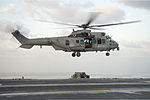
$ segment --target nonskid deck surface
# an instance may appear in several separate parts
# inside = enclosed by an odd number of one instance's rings
[[[76,80],[70,79],[47,79],[43,80],[37,79],[39,80],[34,79],[30,80],[8,80],[1,79],[0,82],[0,100],[17,100],[15,99],[22,100],[39,100],[58,99],[150,99],[150,79],[120,79],[114,78],[116,79],[74,79]]]

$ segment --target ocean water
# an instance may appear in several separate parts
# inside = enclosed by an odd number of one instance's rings
[[[22,76],[26,79],[67,79],[71,78],[71,76],[75,73],[73,72],[33,72],[35,73],[31,72],[33,73],[29,72],[0,72],[0,79],[10,79],[21,78]],[[92,78],[150,78],[150,74],[137,74],[139,75],[135,74],[137,75],[121,74],[123,75],[116,74],[118,75],[111,74],[107,74],[91,73],[85,73],[91,76],[89,77]]]

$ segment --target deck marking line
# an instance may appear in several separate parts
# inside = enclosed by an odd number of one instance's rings
[[[62,93],[78,93],[91,92],[120,92],[133,91],[150,91],[150,89],[111,89],[109,90],[88,90],[74,91],[55,91],[41,92],[31,92],[28,94],[52,94],[59,93],[57,94]]]

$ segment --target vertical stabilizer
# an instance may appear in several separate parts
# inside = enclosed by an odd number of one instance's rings
[[[25,44],[26,42],[26,41],[30,40],[21,34],[20,33],[17,29],[15,32],[12,32],[13,36],[22,44]]]

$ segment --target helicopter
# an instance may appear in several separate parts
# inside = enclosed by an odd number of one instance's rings
[[[96,52],[101,51],[99,52],[106,51],[106,56],[108,56],[111,54],[109,53],[112,49],[113,52],[116,48],[119,52],[119,44],[108,35],[107,36],[105,32],[93,32],[90,30],[104,30],[100,27],[112,26],[116,25],[129,24],[133,23],[140,22],[140,20],[125,22],[116,23],[97,25],[91,25],[91,23],[95,20],[97,16],[93,16],[95,17],[90,17],[87,22],[87,23],[79,25],[71,24],[70,23],[54,22],[53,23],[59,24],[66,25],[78,28],[82,28],[79,30],[73,30],[71,34],[67,36],[56,37],[44,38],[36,38],[30,39],[22,35],[19,30],[16,30],[12,32],[12,34],[21,44],[20,46],[21,48],[30,49],[34,46],[40,46],[41,49],[43,45],[44,46],[54,46],[52,47],[56,50],[61,50],[67,52],[72,52],[72,57],[79,57],[81,56],[81,52],[90,52],[94,51]],[[44,20],[40,20],[44,22],[48,22],[49,21]]]

